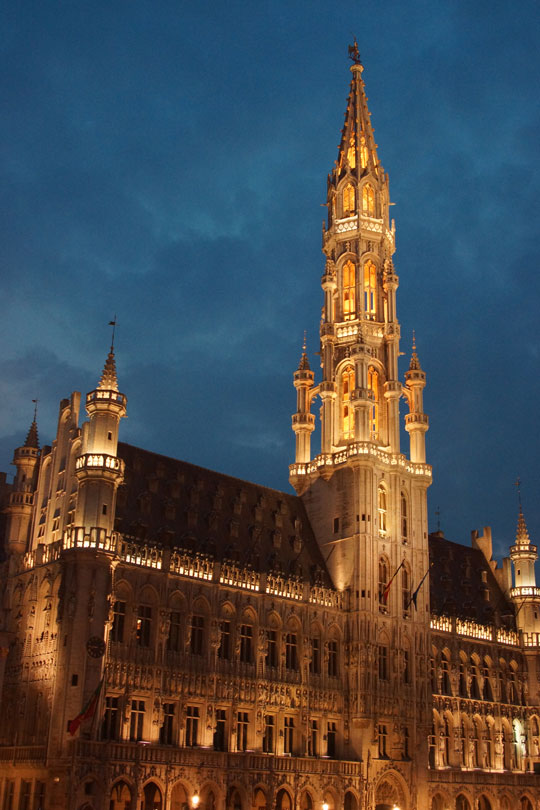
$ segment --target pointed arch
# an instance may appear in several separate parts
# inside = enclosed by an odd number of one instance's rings
[[[362,191],[362,213],[364,216],[375,217],[375,192],[373,187],[370,182],[363,184]]]
[[[342,395],[341,399],[342,405],[341,431],[344,439],[354,439],[354,410],[352,404],[352,394],[356,386],[354,365],[350,364],[343,369],[341,376],[341,387]]]
[[[342,199],[343,217],[352,217],[356,212],[356,196],[355,189],[352,183],[348,182],[344,187],[342,195]]]
[[[367,259],[364,263],[363,268],[364,310],[365,314],[374,317],[376,314],[377,292],[377,269],[375,264],[371,259]]]
[[[343,319],[346,321],[353,320],[356,316],[356,266],[350,258],[344,264],[342,270]]]
[[[368,388],[372,393],[372,397],[373,403],[371,408],[370,421],[370,428],[373,438],[376,438],[378,434],[379,422],[378,416],[379,400],[379,373],[373,366],[369,366],[368,371]]]

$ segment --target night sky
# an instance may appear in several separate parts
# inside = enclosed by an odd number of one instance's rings
[[[514,538],[517,512],[516,477],[521,476],[524,511],[533,541],[540,542],[539,328],[540,140],[540,5],[537,0],[420,2],[288,0],[284,2],[231,1],[19,2],[4,4],[1,44],[2,106],[1,158],[0,469],[9,470],[12,449],[23,442],[38,397],[40,438],[45,444],[54,438],[59,400],[75,390],[87,392],[97,384],[110,341],[109,320],[118,315],[116,349],[120,388],[128,397],[128,419],[121,424],[122,440],[276,488],[288,489],[288,466],[295,451],[289,416],[296,408],[292,379],[306,328],[311,364],[316,369],[324,258],[320,250],[327,175],[336,157],[350,78],[347,44],[357,35],[380,159],[389,176],[397,232],[398,314],[402,327],[402,375],[407,368],[413,328],[426,377],[425,406],[431,421],[426,450],[435,475],[430,494],[430,530],[437,528],[436,507],[447,538],[468,544],[470,530],[491,524],[499,556]]]

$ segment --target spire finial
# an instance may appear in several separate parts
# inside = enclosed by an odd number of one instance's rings
[[[304,331],[302,347],[302,353],[299,364],[298,369],[300,371],[311,370],[310,367],[309,362],[306,351],[307,349],[307,333],[305,329]]]
[[[111,351],[112,353],[114,350],[115,330],[117,321],[117,317],[115,313],[114,318],[114,319],[109,322],[109,326],[112,326]]]
[[[356,37],[354,37],[353,44],[348,46],[348,55],[355,65],[363,66],[362,65],[358,45]]]
[[[415,330],[413,330],[412,348],[412,352],[409,370],[421,370],[421,365],[417,353],[416,339],[415,334]]]
[[[518,505],[521,512],[522,507],[521,494],[521,480],[519,476],[518,476],[515,482],[515,485],[517,489],[518,499]]]
[[[32,400],[32,401],[34,404],[34,417],[33,421],[35,422],[37,421],[37,417],[38,401],[39,401],[38,398]]]
[[[521,480],[519,476],[515,482],[518,494],[518,518],[516,536],[516,545],[530,545],[530,539],[522,509],[521,492]]]

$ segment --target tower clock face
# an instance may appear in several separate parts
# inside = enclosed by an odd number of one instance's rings
[[[91,636],[87,642],[86,647],[88,655],[93,658],[100,658],[104,655],[106,647],[104,640],[102,638],[95,636]]]

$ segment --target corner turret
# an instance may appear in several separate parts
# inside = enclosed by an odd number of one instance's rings
[[[6,510],[7,517],[6,540],[6,552],[13,554],[22,554],[28,550],[32,513],[38,466],[40,455],[37,422],[37,407],[34,411],[34,418],[28,431],[24,445],[15,449],[13,463],[16,467],[17,471],[14,478],[13,487]]]
[[[405,375],[406,384],[404,391],[409,407],[409,413],[405,418],[405,428],[410,438],[410,460],[417,463],[424,463],[426,459],[425,446],[425,434],[429,427],[429,420],[423,409],[423,390],[426,384],[426,376],[421,366],[416,350],[416,340],[413,332],[412,354],[409,368]]]
[[[514,587],[510,590],[510,595],[516,607],[516,621],[519,629],[526,633],[540,633],[540,588],[536,587],[535,570],[535,563],[538,558],[537,547],[531,543],[520,500],[515,544],[510,547],[510,557],[514,570]]]

